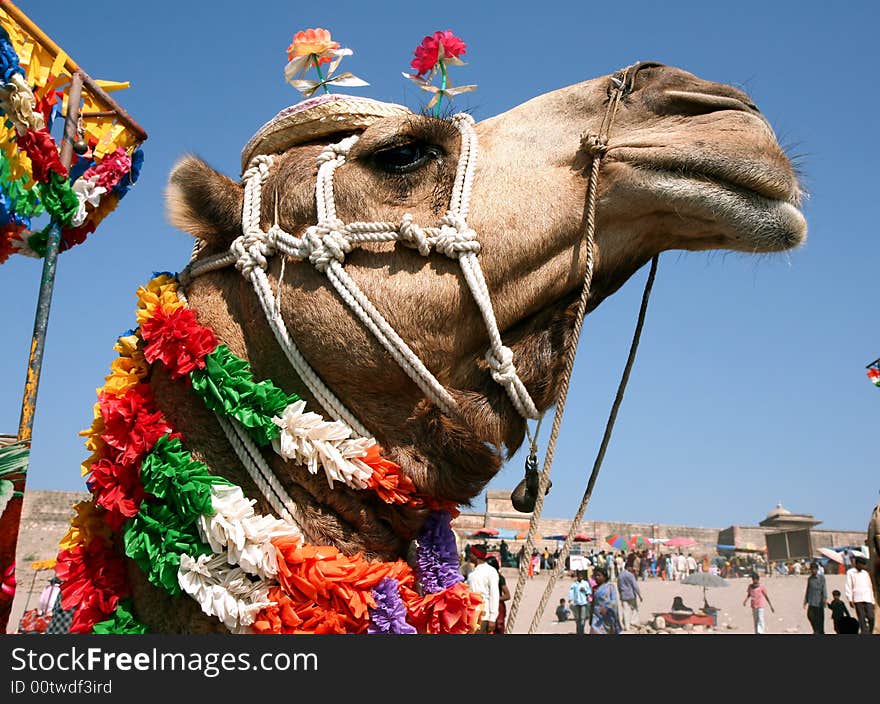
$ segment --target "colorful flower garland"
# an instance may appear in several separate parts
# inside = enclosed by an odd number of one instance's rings
[[[79,633],[143,633],[147,628],[133,616],[123,559],[113,543],[112,532],[121,531],[123,552],[138,564],[151,583],[173,595],[184,592],[196,599],[205,613],[218,618],[233,632],[282,633],[465,633],[475,629],[482,609],[480,597],[469,592],[458,571],[458,559],[450,522],[455,507],[417,496],[414,485],[371,439],[354,437],[350,428],[305,411],[303,402],[267,381],[255,381],[247,362],[231,354],[185,305],[175,278],[162,273],[138,291],[138,329],[121,336],[114,348],[119,354],[98,396],[93,424],[84,434],[93,456],[82,466],[93,501],[78,504],[69,531],[61,543],[55,572],[62,580],[62,608],[75,608],[71,631]],[[255,513],[252,504],[237,487],[194,460],[155,403],[147,381],[152,363],[161,363],[171,377],[188,383],[210,410],[241,425],[255,442],[304,464],[313,473],[323,470],[331,487],[335,481],[375,494],[384,502],[432,508],[418,539],[416,572],[403,561],[370,562],[359,553],[349,558],[334,547],[308,545],[298,525]]]
[[[37,231],[30,231],[31,219],[47,211],[54,223],[61,227],[61,252],[81,243],[115,207],[138,178],[143,161],[143,153],[123,130],[114,133],[118,146],[109,151],[102,144],[103,158],[97,158],[98,139],[88,134],[88,157],[78,158],[72,169],[65,168],[60,159],[58,146],[50,132],[54,119],[59,115],[58,102],[63,93],[51,89],[58,79],[50,75],[45,86],[30,87],[9,33],[0,26],[0,113],[6,117],[7,123],[0,126],[0,265],[15,251],[31,256],[45,256],[49,225]]]

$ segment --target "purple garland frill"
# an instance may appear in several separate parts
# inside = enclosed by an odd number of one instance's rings
[[[434,593],[447,589],[463,580],[459,567],[459,560],[454,534],[450,526],[451,517],[448,511],[433,511],[426,520],[418,537],[417,560],[417,576],[424,593]]]
[[[406,621],[406,609],[399,594],[399,583],[396,579],[385,577],[372,591],[376,604],[376,608],[370,608],[370,623],[367,630],[368,634],[416,634],[416,629]]]

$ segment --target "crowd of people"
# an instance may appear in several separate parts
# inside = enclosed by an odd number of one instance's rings
[[[744,568],[751,568],[743,606],[751,608],[755,634],[766,633],[765,609],[775,610],[766,586],[761,583],[760,566],[767,575],[773,575],[775,566],[758,556],[724,561],[712,560],[705,556],[698,560],[692,555],[681,552],[660,555],[651,550],[629,553],[592,550],[589,554],[576,556],[578,569],[572,570],[568,598],[561,598],[556,608],[558,622],[575,621],[575,634],[617,634],[630,629],[639,622],[639,605],[643,600],[639,582],[652,578],[675,581],[684,579],[691,573],[708,572],[726,576],[739,576]],[[805,614],[814,634],[823,634],[826,609],[830,610],[835,633],[872,633],[874,628],[874,595],[866,557],[855,553],[846,572],[845,593],[834,590],[829,598],[826,587],[824,566],[815,560],[804,568],[809,571],[804,598]],[[504,634],[507,606],[510,594],[498,560],[485,545],[466,545],[462,569],[471,590],[481,594],[486,605],[479,633]],[[555,569],[560,558],[558,551],[551,553],[546,547],[542,554],[535,550],[529,559],[529,577],[539,573],[543,569]],[[681,617],[695,613],[678,595],[673,601],[671,613]],[[512,566],[523,560],[522,549]],[[800,573],[786,570],[786,574]]]

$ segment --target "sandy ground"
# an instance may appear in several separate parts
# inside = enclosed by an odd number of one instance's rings
[[[790,576],[761,577],[776,613],[767,610],[765,620],[767,634],[812,634],[803,603],[806,587],[807,575]],[[712,633],[737,634],[750,634],[754,633],[751,609],[743,605],[749,578],[733,578],[728,580],[730,587],[711,589],[707,592],[709,604],[719,609],[718,628]],[[703,604],[703,588],[664,581],[657,578],[638,583],[644,600],[640,605],[640,622],[649,621],[655,612],[669,611],[675,596],[681,596],[687,606],[699,611]],[[549,580],[547,573],[541,573],[526,582],[514,626],[509,632],[516,634],[528,633],[535,612]],[[540,634],[553,634],[576,633],[575,622],[557,622],[554,612],[560,598],[566,597],[572,579],[564,574],[557,580],[536,632]],[[826,575],[826,584],[829,595],[836,588],[843,593],[844,575]],[[503,572],[513,597],[519,572],[505,567]],[[826,609],[825,633],[834,634],[830,610]],[[676,628],[672,631],[684,631]]]
[[[812,632],[803,605],[807,576],[761,577],[776,611],[766,613],[767,632],[775,634],[799,633],[808,634]],[[745,578],[728,579],[731,587],[708,590],[709,604],[719,609],[718,628],[714,633],[735,634],[753,634],[751,609],[742,605],[749,580]],[[649,621],[655,612],[668,611],[675,596],[681,596],[686,604],[697,611],[703,604],[703,588],[655,579],[639,582],[644,600],[640,605],[640,619],[642,623]],[[532,619],[549,580],[547,571],[527,580],[512,633],[528,633]],[[554,634],[575,633],[576,627],[573,621],[558,623],[554,611],[561,597],[566,597],[572,579],[565,573],[558,579],[539,624],[537,634]],[[14,605],[8,632],[14,633],[27,599],[28,584],[21,584]],[[843,591],[844,575],[826,575],[826,583],[829,594],[834,588]],[[503,572],[512,596],[519,576],[516,569],[504,568]],[[29,607],[36,606],[45,581],[41,579],[34,584],[34,591],[29,600]],[[829,610],[826,610],[826,633],[834,634]],[[48,578],[50,572],[42,573]],[[670,629],[677,632],[684,629]]]

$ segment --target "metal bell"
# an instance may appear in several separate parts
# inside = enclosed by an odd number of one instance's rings
[[[525,513],[529,513],[533,511],[536,503],[540,482],[540,475],[538,471],[538,459],[535,451],[531,451],[525,462],[525,476],[518,484],[511,494],[511,500],[515,510]],[[545,494],[547,494],[552,486],[552,482],[549,482]]]
[[[83,156],[88,150],[88,145],[85,141],[81,139],[76,139],[73,143],[72,147],[74,152],[78,155]]]

